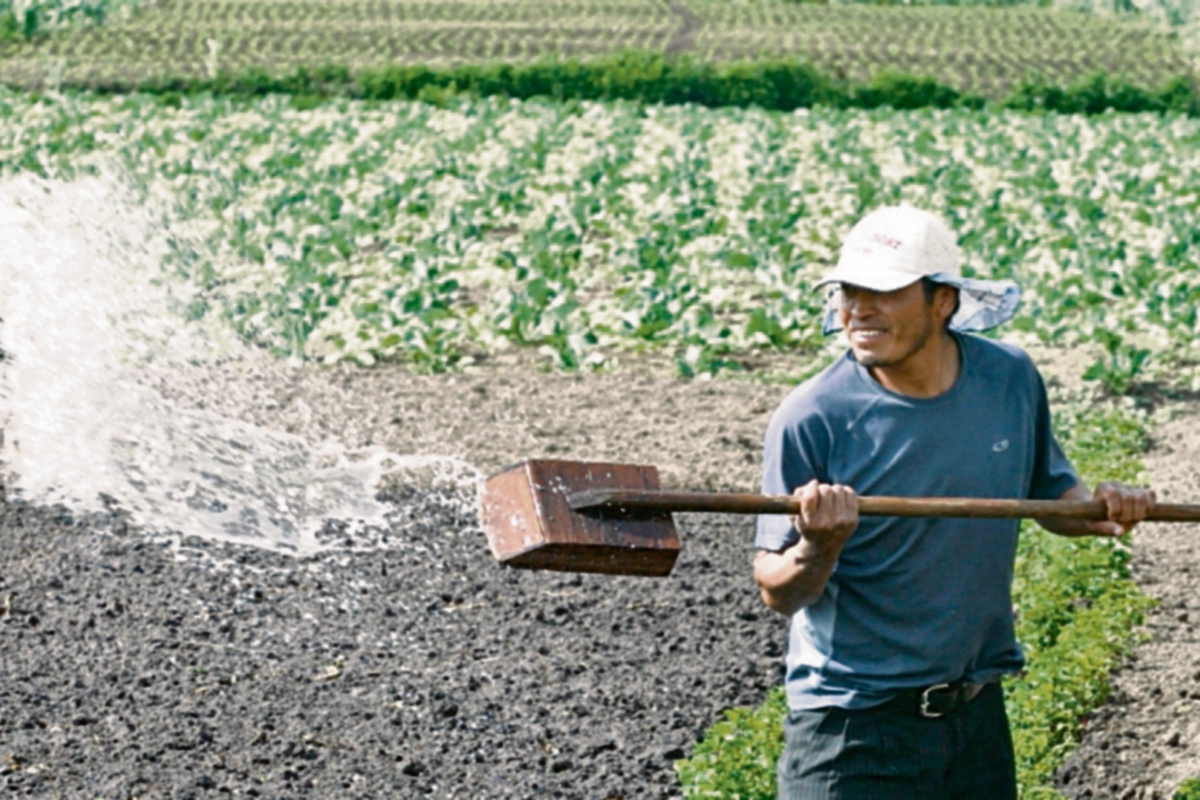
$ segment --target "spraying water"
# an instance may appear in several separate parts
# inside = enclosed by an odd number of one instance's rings
[[[253,357],[216,324],[186,323],[182,312],[190,289],[161,269],[173,240],[140,197],[117,179],[101,176],[63,183],[22,176],[0,182],[0,343],[3,353],[0,405],[6,492],[21,499],[97,511],[116,503],[146,528],[310,553],[326,546],[320,534],[328,519],[362,530],[385,528],[397,509],[374,499],[384,473],[433,470],[455,485],[470,485],[479,477],[471,467],[451,458],[398,456],[374,447],[353,451],[331,442],[317,447],[296,436],[199,410],[180,408],[150,386],[167,384],[189,364]]]

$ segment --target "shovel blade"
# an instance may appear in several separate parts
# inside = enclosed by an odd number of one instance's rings
[[[620,519],[602,518],[571,510],[567,497],[572,493],[592,489],[660,489],[657,471],[653,466],[555,460],[526,460],[485,480],[480,496],[481,519],[491,552],[499,562],[515,568],[664,577],[670,573],[680,551],[680,543],[669,512]]]

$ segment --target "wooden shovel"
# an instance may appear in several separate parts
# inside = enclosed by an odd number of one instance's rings
[[[798,499],[788,496],[662,491],[654,466],[555,460],[526,460],[485,480],[480,496],[482,526],[493,554],[500,563],[519,568],[650,576],[669,575],[681,548],[671,512],[711,512],[753,514],[798,514]],[[860,516],[990,518],[1064,518],[1100,520],[1108,517],[1101,501],[878,497],[859,497]],[[1200,521],[1200,505],[1159,504],[1146,520],[1177,522]]]

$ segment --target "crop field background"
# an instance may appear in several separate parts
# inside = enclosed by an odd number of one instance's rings
[[[36,101],[12,92],[0,97],[0,165],[63,176],[116,162],[166,211],[173,229],[199,243],[174,266],[197,285],[193,314],[221,314],[242,334],[282,353],[331,361],[397,359],[436,371],[488,358],[515,344],[540,347],[549,366],[600,368],[627,353],[655,350],[672,357],[685,375],[748,364],[776,348],[828,348],[819,331],[824,299],[809,288],[835,260],[839,239],[863,210],[887,202],[909,202],[946,216],[962,239],[968,273],[1021,280],[1026,294],[1014,330],[1049,346],[1091,346],[1100,358],[1093,374],[1119,389],[1147,368],[1169,369],[1176,383],[1196,381],[1200,246],[1195,220],[1200,200],[1200,121],[1167,115],[1037,116],[959,111],[804,111],[788,114],[739,109],[477,100],[440,108],[424,104],[335,101],[303,112],[277,97],[248,102],[196,97],[177,109],[143,98],[64,97]]]
[[[1050,82],[1063,82],[1098,70],[1124,75],[1136,85],[1157,86],[1187,70],[1189,64],[1175,41],[1150,27],[1124,24],[1114,19],[1074,13],[1048,13],[1042,9],[938,6],[925,8],[854,6],[827,7],[805,4],[747,6],[720,2],[697,5],[704,23],[694,39],[693,52],[708,61],[734,60],[759,56],[801,56],[830,74],[863,82],[884,67],[935,78],[959,90],[999,98],[1012,85],[1034,75]]]
[[[333,64],[353,70],[400,64],[436,66],[502,61],[515,64],[546,56],[585,58],[632,49],[717,62],[784,57],[806,60],[830,76],[862,82],[886,68],[928,77],[964,92],[998,98],[1015,84],[1032,78],[1063,85],[1097,71],[1120,75],[1135,85],[1154,89],[1191,70],[1179,38],[1147,23],[1132,23],[1105,16],[1033,8],[824,6],[776,2],[740,3],[717,0],[682,0],[670,3],[524,0],[461,0],[445,3],[407,3],[364,0],[162,0],[133,14],[113,14],[101,25],[75,25],[53,36],[11,37],[0,45],[0,82],[21,87],[133,85],[169,76],[196,80],[255,67],[276,74]]]

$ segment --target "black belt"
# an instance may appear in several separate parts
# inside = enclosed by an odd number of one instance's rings
[[[936,684],[928,687],[901,690],[887,704],[925,718],[938,718],[955,711],[976,697],[989,684],[960,681]]]

